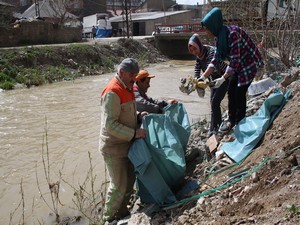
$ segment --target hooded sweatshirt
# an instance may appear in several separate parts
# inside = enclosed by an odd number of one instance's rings
[[[216,38],[216,42],[217,50],[215,56],[209,65],[209,67],[216,67],[219,63],[221,59],[228,58],[229,64],[226,70],[226,73],[231,76],[238,76],[238,86],[242,86],[251,83],[257,72],[257,68],[263,66],[261,55],[258,49],[252,40],[246,32],[239,27],[234,25],[228,26],[223,25],[223,20],[221,10],[218,8],[213,8],[203,19],[201,22]]]
[[[200,77],[201,70],[203,73],[207,68],[211,61],[214,57],[216,50],[215,46],[203,45],[198,34],[193,34],[190,38],[188,44],[188,49],[190,45],[191,45],[195,47],[199,50],[200,54],[196,57],[195,62],[194,75],[198,80]],[[219,78],[224,74],[227,67],[227,65],[225,62],[221,61],[219,66],[210,76],[212,80]]]

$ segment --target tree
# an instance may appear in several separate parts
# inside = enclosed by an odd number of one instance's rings
[[[264,29],[267,41],[272,47],[269,51],[274,54],[279,56],[280,61],[284,66],[288,68],[295,65],[295,60],[298,55],[300,55],[300,37],[299,32],[300,26],[299,22],[300,18],[299,9],[299,0],[281,0],[276,2],[272,1],[269,1],[268,9],[272,8],[275,9],[273,15],[269,11],[266,17],[268,21]]]
[[[13,12],[14,8],[13,5],[8,4],[3,2],[0,2],[0,28],[8,28],[13,21]]]
[[[223,13],[223,17],[225,24],[235,24],[244,28],[260,44],[263,56],[266,62],[266,66],[267,70],[277,70],[289,68],[295,65],[295,60],[300,54],[300,27],[299,20],[300,22],[299,8],[300,0],[227,0],[229,1],[213,2],[209,1],[212,7],[220,7]],[[270,61],[267,59],[272,59],[273,62],[276,61],[278,63],[270,65]]]
[[[57,21],[58,24],[63,24],[68,21],[76,19],[76,16],[73,15],[72,12],[75,11],[77,0],[47,0],[49,1],[49,5],[54,12],[53,16]]]

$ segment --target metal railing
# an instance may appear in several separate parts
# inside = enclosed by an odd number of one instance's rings
[[[284,29],[299,30],[300,28],[300,23],[296,21],[300,20],[299,16],[296,20],[296,18],[275,18],[271,20],[264,20],[256,18],[241,20],[228,21],[224,21],[224,24],[229,25],[237,25],[247,30],[280,30]],[[195,33],[204,32],[204,31],[201,24],[199,23],[191,23],[187,24],[165,24],[155,25],[155,33],[158,34],[164,34],[185,33]]]
[[[203,31],[201,24],[170,24],[166,25],[155,25],[155,32],[156,34],[171,33],[190,33]]]

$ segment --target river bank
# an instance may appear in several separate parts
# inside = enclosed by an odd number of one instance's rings
[[[123,58],[130,57],[137,59],[141,67],[145,67],[152,63],[164,62],[167,58],[161,54],[155,45],[154,38],[145,38],[139,39],[127,39],[123,38],[104,40],[89,41],[84,43],[58,45],[32,46],[0,49],[0,89],[8,90],[25,87],[29,88],[33,86],[39,86],[44,84],[56,82],[64,80],[72,80],[83,76],[94,75],[98,75],[114,71],[115,67]]]

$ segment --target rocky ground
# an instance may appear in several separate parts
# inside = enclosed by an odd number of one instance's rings
[[[242,163],[236,164],[223,154],[212,155],[205,144],[207,131],[205,122],[194,128],[188,145],[187,164],[188,171],[186,181],[194,180],[201,184],[198,188],[185,196],[186,202],[168,209],[166,208],[150,217],[143,213],[138,213],[132,216],[127,224],[167,224],[182,225],[209,224],[213,225],[226,224],[300,224],[300,171],[299,167],[300,157],[300,91],[299,68],[293,75],[285,76],[283,81],[273,89],[259,96],[255,102],[260,105],[270,94],[276,90],[286,91],[292,89],[293,91],[287,103],[275,119],[256,148],[252,152]],[[219,133],[220,145],[224,142],[234,140],[234,134],[228,134],[222,137]],[[248,115],[255,112],[251,106],[252,111],[248,111]]]

